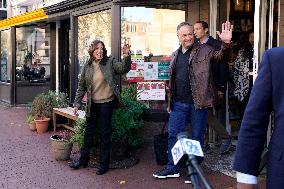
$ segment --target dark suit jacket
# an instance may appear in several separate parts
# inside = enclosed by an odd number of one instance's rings
[[[277,189],[284,188],[284,61],[284,47],[277,47],[264,52],[262,62],[260,65],[258,76],[254,84],[244,116],[241,126],[238,141],[237,150],[235,155],[235,159],[233,167],[236,171],[252,175],[257,175],[260,161],[260,157],[263,150],[266,138],[270,114],[273,110],[275,119],[273,132],[268,149],[267,174],[267,189]]]

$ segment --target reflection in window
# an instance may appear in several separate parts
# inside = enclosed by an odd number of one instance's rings
[[[121,32],[122,44],[126,42],[130,44],[134,54],[140,53],[145,56],[151,54],[155,56],[167,55],[171,55],[172,52],[177,49],[179,44],[176,31],[176,28],[179,23],[185,20],[185,11],[180,9],[183,5],[175,5],[178,10],[174,10],[175,6],[174,5],[168,9],[137,7],[123,7],[121,13],[121,19],[122,25]]]
[[[111,10],[106,10],[104,11],[98,12],[78,17],[78,58],[80,69],[81,71],[81,69],[84,64],[89,58],[88,49],[91,42],[96,39],[103,41],[106,47],[109,56],[111,52]]]
[[[128,82],[142,82],[144,81],[149,82],[157,80],[161,83],[169,79],[169,64],[170,56],[179,46],[176,29],[177,25],[185,20],[185,13],[184,4],[182,5],[159,6],[154,8],[138,7],[122,7],[121,12],[121,45],[127,43],[131,45],[132,55],[132,64],[131,69],[123,80],[127,79],[127,82],[122,81],[122,84],[129,84]],[[155,91],[152,96],[150,90],[143,94],[153,101],[146,101],[150,108],[159,109],[166,109],[167,104],[166,101],[160,101],[164,98],[158,98],[159,95],[163,96],[163,90]],[[148,63],[150,62],[156,62],[154,63]]]
[[[30,27],[22,27],[16,29],[16,80],[25,82],[42,83],[50,80],[50,38],[50,31],[49,26],[38,27],[32,26]]]
[[[0,68],[1,66],[0,77],[0,81],[3,82],[10,82],[10,74],[11,65],[8,64],[8,50],[10,45],[9,41],[10,37],[10,30],[4,30],[2,31],[1,32],[1,63]]]

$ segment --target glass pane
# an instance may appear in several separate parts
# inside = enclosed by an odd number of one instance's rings
[[[123,80],[122,84],[125,85],[130,82],[134,83],[139,82],[147,82],[145,83],[138,83],[138,85],[139,100],[146,100],[150,107],[156,109],[164,109],[166,106],[165,99],[166,99],[164,87],[165,81],[169,79],[169,68],[170,56],[179,46],[179,41],[178,41],[176,28],[179,23],[185,21],[185,12],[184,5],[179,5],[163,6],[161,5],[153,8],[139,7],[121,7],[121,46],[126,43],[131,45],[132,55],[131,54],[132,62],[131,69]]]
[[[10,74],[11,66],[12,65],[8,64],[8,50],[10,47],[10,42],[9,44],[10,38],[10,30],[3,30],[5,31],[1,31],[1,64],[0,81],[3,82],[10,82]]]
[[[143,56],[147,56],[152,53],[154,56],[169,55],[178,48],[179,44],[177,36],[176,28],[179,23],[185,20],[185,11],[183,10],[164,9],[158,8],[132,7],[123,7],[121,13],[121,17],[122,26],[121,30],[122,36],[122,43],[130,43],[134,54],[142,54]],[[176,5],[177,9],[181,7],[180,5]],[[175,8],[173,4],[171,8]]]
[[[16,29],[16,82],[39,83],[43,83],[50,80],[50,31],[49,26],[37,27],[32,26],[30,27],[24,27]]]
[[[104,11],[98,12],[78,17],[78,52],[79,70],[79,74],[81,69],[84,64],[89,58],[88,49],[91,42],[96,39],[103,41],[106,47],[109,56],[111,52],[111,10],[106,10]]]

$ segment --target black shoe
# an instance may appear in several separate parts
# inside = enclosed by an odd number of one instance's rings
[[[170,170],[166,168],[164,168],[164,169],[153,174],[153,177],[160,178],[158,179],[171,178],[178,178],[180,175],[179,171]]]
[[[87,163],[83,163],[85,164],[79,162],[76,162],[72,163],[68,166],[71,168],[75,169],[79,169],[83,167],[84,168],[85,168],[89,165]]]
[[[190,178],[191,177],[187,175],[184,182],[186,183],[184,184],[191,184],[192,183]]]
[[[230,150],[232,142],[230,137],[229,139],[226,139],[222,140],[221,145],[219,151],[219,153],[223,155],[224,154],[228,153]]]
[[[103,168],[98,168],[98,170],[96,172],[97,175],[102,175],[106,173],[106,171],[107,173],[109,169],[108,168],[104,168],[102,169]]]

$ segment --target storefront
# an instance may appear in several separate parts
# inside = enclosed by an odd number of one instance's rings
[[[109,54],[120,60],[121,54],[121,46],[125,43],[131,44],[132,53],[134,57],[141,57],[148,62],[158,62],[169,56],[179,45],[176,35],[176,26],[181,22],[186,20],[193,23],[198,20],[203,20],[209,22],[211,34],[215,36],[215,31],[220,29],[220,23],[228,19],[234,22],[236,28],[234,32],[234,43],[237,43],[241,35],[254,27],[254,1],[234,0],[229,1],[223,0],[196,0],[192,1],[168,0],[141,1],[135,0],[104,0],[94,2],[90,0],[82,1],[75,0],[71,1],[65,1],[43,8],[45,16],[32,20],[15,23],[11,25],[7,24],[1,29],[1,48],[0,99],[11,104],[18,104],[30,102],[36,94],[50,89],[65,92],[70,96],[70,103],[74,100],[79,74],[82,66],[88,58],[87,48],[92,40],[97,39],[104,41]],[[164,108],[162,101],[150,101],[150,106],[158,108]],[[278,32],[276,25],[272,32],[274,37]],[[262,47],[266,42],[266,34],[265,40],[261,40]],[[279,2],[275,1],[274,11]],[[275,44],[275,39],[279,42],[279,38],[273,38]],[[267,21],[265,26],[272,22]],[[260,25],[263,29],[264,22]],[[261,53],[257,53],[259,58]]]
[[[78,10],[73,11],[71,21],[71,26],[73,23],[73,30],[71,31],[74,35],[70,38],[75,40],[70,43],[75,45],[74,47],[73,56],[71,50],[71,67],[73,64],[73,71],[71,78],[77,78],[72,80],[71,81],[71,99],[75,98],[74,97],[80,71],[83,65],[89,57],[87,52],[90,42],[95,39],[101,40],[105,43],[108,54],[120,59],[121,48],[125,42],[131,45],[132,54],[132,58],[140,57],[140,61],[155,62],[161,62],[165,57],[169,57],[174,50],[179,47],[179,43],[176,34],[176,26],[181,22],[186,20],[187,3],[180,3],[180,1],[163,1],[147,3],[139,1],[124,2],[120,1],[113,2],[105,3],[104,6],[98,6],[94,7],[90,6],[83,7]],[[164,101],[148,101],[150,107],[161,108],[165,109],[165,105]],[[122,76],[122,84],[127,84],[127,76]]]

